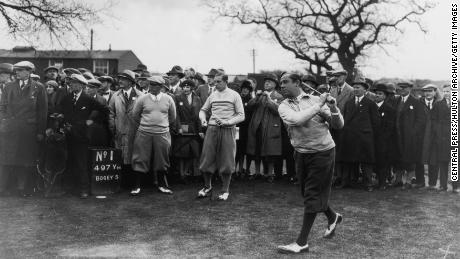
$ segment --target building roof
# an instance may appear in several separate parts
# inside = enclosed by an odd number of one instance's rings
[[[25,58],[23,59],[32,58],[50,58],[73,59],[121,59],[124,55],[135,56],[135,54],[130,50],[95,50],[91,51],[87,50],[36,50],[33,48],[16,47],[12,50],[0,49],[0,58]],[[142,62],[136,57],[137,61],[138,59],[140,64]]]

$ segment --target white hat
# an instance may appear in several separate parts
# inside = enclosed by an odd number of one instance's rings
[[[14,65],[14,69],[20,68],[24,69],[28,69],[32,71],[36,70],[35,69],[35,68],[34,64],[28,61],[23,61],[19,62],[15,64]]]
[[[422,91],[429,90],[433,89],[434,90],[436,91],[437,87],[436,85],[432,84],[428,84],[422,87]]]
[[[40,77],[40,76],[36,74],[33,74],[33,72],[30,76],[31,78],[38,79],[39,81]]]
[[[70,77],[71,80],[74,80],[80,82],[82,84],[87,85],[88,83],[88,82],[84,76],[79,74],[72,74]]]
[[[164,81],[163,77],[159,76],[152,76],[148,78],[147,77],[147,81],[155,83],[162,85],[166,84],[165,83],[165,79]]]

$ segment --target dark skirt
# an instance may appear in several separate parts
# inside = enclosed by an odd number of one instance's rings
[[[329,150],[315,153],[303,153],[295,152],[295,157],[296,171],[300,179],[301,193],[304,199],[305,210],[312,213],[326,211],[329,204],[329,198],[331,190],[333,171],[335,160],[335,147]]]
[[[173,143],[172,153],[173,157],[180,158],[196,158],[200,157],[200,144],[198,140],[198,136],[196,135],[177,135]]]

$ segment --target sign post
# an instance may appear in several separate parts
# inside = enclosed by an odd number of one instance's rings
[[[112,148],[90,148],[90,155],[91,153],[90,161],[91,169],[90,167],[91,177],[91,191],[93,195],[97,196],[101,196],[111,194],[120,191],[121,175],[122,162],[121,155],[121,150]]]

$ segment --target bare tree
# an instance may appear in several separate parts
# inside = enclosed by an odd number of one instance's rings
[[[397,43],[397,36],[402,35],[404,24],[415,24],[421,31],[426,32],[419,20],[420,16],[435,5],[425,1],[407,0],[403,1],[393,0],[238,0],[234,1],[216,0],[204,0],[204,4],[216,13],[216,18],[229,18],[233,23],[245,25],[255,25],[263,31],[269,32],[280,46],[294,54],[296,58],[308,62],[307,70],[315,74],[320,74],[322,69],[331,69],[333,63],[338,62],[351,76],[354,70],[357,58],[366,56],[372,47],[377,46],[383,48],[387,45]]]
[[[43,33],[49,33],[50,40],[62,43],[63,36],[70,34],[74,36],[80,37],[85,25],[100,21],[100,15],[103,10],[106,10],[112,6],[112,2],[107,2],[102,8],[97,9],[87,2],[74,0],[0,0],[0,15],[8,29],[8,33],[14,37],[19,37],[30,40],[31,36],[39,37]]]

